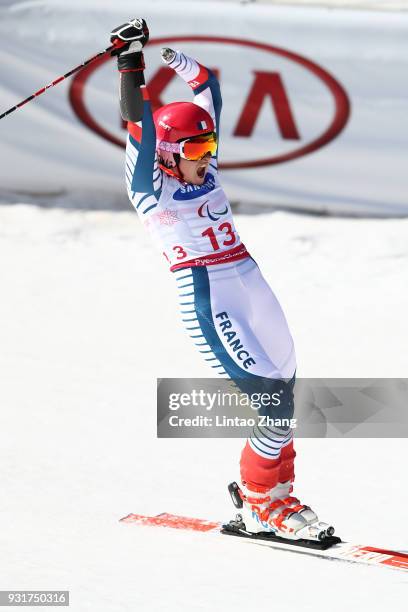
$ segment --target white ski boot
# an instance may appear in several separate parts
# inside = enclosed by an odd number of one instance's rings
[[[321,541],[333,535],[335,531],[333,527],[320,521],[314,511],[308,506],[302,505],[297,498],[290,496],[293,484],[289,481],[284,483],[280,483],[270,490],[258,490],[248,489],[244,483],[240,488],[236,482],[230,484],[228,488],[235,506],[241,510],[241,514],[237,516],[235,524],[241,523],[241,528],[250,534],[269,533],[282,538],[293,540],[303,540]]]

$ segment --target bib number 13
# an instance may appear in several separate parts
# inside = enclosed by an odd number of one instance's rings
[[[230,223],[228,222],[224,222],[219,225],[217,229],[225,235],[225,239],[222,241],[222,245],[226,246],[230,246],[234,244],[236,240],[235,234]],[[210,241],[214,251],[218,251],[221,247],[218,240],[212,227],[208,227],[203,233],[202,231],[202,236],[208,237]]]

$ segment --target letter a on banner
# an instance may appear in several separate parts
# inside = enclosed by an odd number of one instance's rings
[[[268,97],[271,99],[275,115],[282,138],[290,140],[299,140],[300,136],[295,121],[291,108],[288,96],[280,74],[275,72],[268,72],[254,71],[255,78],[234,132],[234,136],[249,137],[253,131],[265,98]]]

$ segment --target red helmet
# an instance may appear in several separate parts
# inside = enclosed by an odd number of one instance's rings
[[[164,147],[160,147],[161,143],[175,143],[184,139],[209,133],[214,131],[214,122],[209,113],[203,108],[192,102],[175,102],[166,105],[158,109],[153,115],[156,132],[156,147],[158,151],[160,167],[170,174],[178,176],[180,174],[168,170],[173,167],[178,170],[174,154]]]

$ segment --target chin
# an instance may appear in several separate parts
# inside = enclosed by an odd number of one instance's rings
[[[191,182],[192,184],[197,185],[201,185],[203,184],[205,180],[205,176],[201,178],[199,177],[194,178]]]

